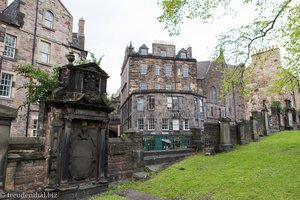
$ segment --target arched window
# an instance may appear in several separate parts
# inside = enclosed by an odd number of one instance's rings
[[[44,20],[44,25],[49,28],[53,29],[54,16],[52,12],[47,10],[45,13]]]
[[[212,85],[210,92],[210,99],[212,103],[216,103],[217,101],[217,95],[216,88],[213,86]]]

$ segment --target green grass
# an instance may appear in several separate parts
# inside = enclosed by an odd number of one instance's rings
[[[233,151],[206,157],[200,154],[188,158],[171,166],[148,181],[135,183],[129,186],[125,184],[123,189],[129,188],[155,196],[163,198],[190,199],[212,199],[216,200],[249,199],[270,199],[274,200],[289,199],[300,199],[300,131],[285,131],[262,139],[258,142],[254,142],[247,145],[237,147]],[[183,168],[186,170],[179,170]]]

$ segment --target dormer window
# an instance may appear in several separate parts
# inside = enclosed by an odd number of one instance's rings
[[[187,58],[187,54],[184,52],[180,52],[180,58],[184,58],[183,59]]]
[[[48,28],[53,29],[54,16],[52,12],[47,10],[45,13],[44,18],[44,25]]]
[[[141,55],[147,55],[148,54],[148,50],[146,49],[141,49]]]

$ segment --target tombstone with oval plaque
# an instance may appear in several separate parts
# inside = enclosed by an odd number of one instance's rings
[[[56,193],[60,199],[80,199],[106,190],[108,184],[107,179],[107,163],[108,158],[107,153],[108,131],[108,114],[113,110],[106,102],[105,96],[106,92],[106,83],[108,76],[96,63],[91,63],[75,66],[71,65],[72,59],[69,64],[60,68],[59,79],[59,87],[53,93],[50,100],[45,102],[45,110],[43,122],[43,127],[48,145],[49,155],[48,186],[45,191]]]

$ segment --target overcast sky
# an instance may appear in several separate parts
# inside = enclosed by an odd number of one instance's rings
[[[175,36],[169,37],[168,31],[164,29],[162,24],[158,22],[157,18],[162,12],[161,8],[157,5],[157,0],[66,0],[61,0],[73,16],[73,32],[78,32],[78,21],[82,16],[85,20],[85,49],[92,52],[98,57],[104,55],[101,66],[110,76],[108,81],[107,90],[109,94],[115,93],[121,85],[120,74],[126,46],[130,44],[130,40],[136,51],[143,44],[149,47],[149,51],[152,52],[152,43],[156,40],[171,41],[176,47],[177,52],[182,48],[191,46],[193,51],[193,57],[199,61],[210,60],[211,52],[216,43],[216,35],[222,31],[225,31],[227,27],[231,27],[245,23],[251,14],[251,12],[245,10],[240,13],[243,15],[234,19],[230,17],[223,18],[214,24],[202,24],[196,20],[183,24],[180,36]],[[242,4],[240,0],[236,0],[236,7],[241,10]]]

